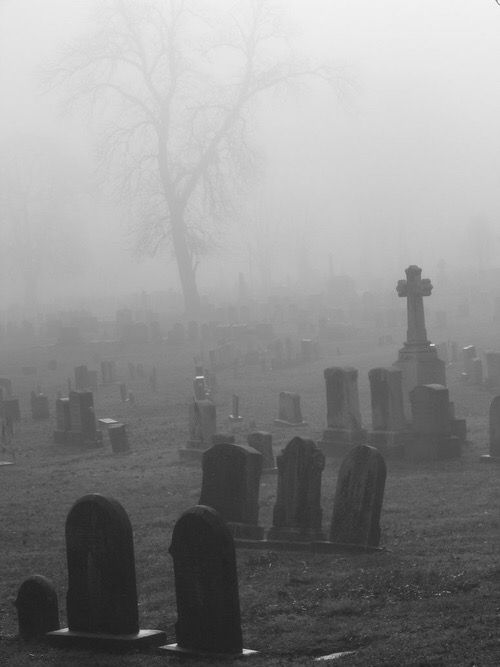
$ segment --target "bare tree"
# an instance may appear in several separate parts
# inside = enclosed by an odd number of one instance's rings
[[[192,0],[108,0],[98,20],[98,28],[92,36],[70,47],[57,63],[55,81],[64,84],[69,93],[68,102],[80,103],[85,97],[102,130],[101,154],[107,172],[120,175],[113,182],[120,187],[120,196],[127,199],[137,249],[153,254],[166,242],[170,242],[177,265],[187,313],[196,317],[200,304],[196,275],[197,263],[213,242],[215,225],[228,217],[238,184],[252,166],[252,152],[249,148],[247,126],[253,103],[260,94],[310,75],[333,81],[332,71],[324,66],[312,67],[292,57],[278,11],[269,0],[243,0],[221,10],[221,3]]]

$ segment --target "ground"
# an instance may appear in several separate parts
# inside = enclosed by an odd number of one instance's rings
[[[129,512],[134,534],[141,627],[166,629],[169,640],[174,642],[176,613],[172,564],[168,551],[173,524],[182,512],[198,502],[201,483],[200,465],[180,465],[177,451],[187,440],[187,407],[194,372],[192,348],[134,346],[97,342],[78,349],[36,348],[0,354],[2,375],[11,377],[24,415],[15,435],[16,465],[0,469],[0,532],[2,543],[2,575],[0,579],[0,665],[41,665],[179,665],[177,659],[148,655],[118,656],[77,651],[65,652],[18,641],[14,600],[20,583],[30,574],[43,574],[53,581],[58,592],[61,620],[65,624],[66,566],[64,536],[65,518],[75,499],[95,491],[117,498]],[[488,450],[488,409],[493,393],[461,383],[459,364],[448,365],[448,381],[458,417],[467,417],[469,441],[460,460],[415,465],[390,460],[381,523],[384,552],[365,555],[332,555],[242,550],[237,552],[244,645],[261,653],[250,661],[254,665],[312,665],[314,657],[341,651],[355,651],[337,662],[313,664],[364,665],[500,665],[500,574],[499,543],[500,467],[483,463],[479,456]],[[356,339],[324,347],[322,360],[287,370],[263,372],[260,367],[246,367],[235,376],[232,369],[217,373],[218,387],[216,398],[219,431],[228,431],[232,392],[238,393],[244,422],[236,440],[244,443],[249,419],[254,419],[260,429],[273,430],[275,454],[295,434],[319,439],[326,417],[323,368],[333,365],[352,365],[359,369],[360,398],[364,423],[370,425],[368,369],[393,363],[398,345],[379,347],[370,339]],[[136,406],[121,403],[118,385],[100,387],[95,395],[96,413],[126,422],[133,453],[113,456],[106,434],[103,449],[87,451],[52,443],[54,421],[32,422],[29,411],[29,393],[39,382],[53,404],[57,389],[65,390],[67,378],[80,361],[97,368],[97,359],[116,359],[121,377],[136,394]],[[298,431],[274,426],[278,395],[281,390],[297,391],[301,395],[303,415],[309,426]],[[322,500],[324,529],[328,531],[340,459],[330,459],[323,474]],[[264,476],[260,491],[260,524],[270,526],[276,488],[276,476]],[[151,393],[146,379],[127,380],[127,361],[158,366],[158,393]],[[22,376],[20,368],[34,363],[39,369],[37,378]],[[57,372],[46,370],[50,358],[58,358]]]

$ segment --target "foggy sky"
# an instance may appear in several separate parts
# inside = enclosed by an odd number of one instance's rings
[[[492,0],[426,0],[418,2],[355,0],[282,0],[290,10],[296,51],[317,59],[337,63],[348,83],[340,97],[316,84],[288,96],[272,95],[260,101],[252,140],[264,156],[263,180],[241,198],[237,218],[222,232],[218,254],[206,260],[199,271],[201,290],[233,284],[240,269],[257,289],[260,281],[254,255],[262,242],[272,261],[272,279],[277,282],[297,279],[297,264],[307,267],[312,291],[327,274],[330,252],[336,273],[350,273],[358,279],[360,290],[375,283],[390,287],[409,263],[421,264],[430,277],[441,257],[451,266],[497,266],[500,208],[499,180],[500,162],[500,7]],[[83,0],[4,0],[0,5],[0,84],[2,88],[0,143],[15,151],[15,137],[45,137],[82,168],[93,167],[93,135],[84,118],[75,116],[61,118],[58,95],[40,92],[40,67],[66,43],[87,29],[90,2]],[[78,226],[90,249],[86,266],[74,277],[51,281],[54,291],[72,290],[76,293],[179,289],[174,262],[168,255],[136,264],[129,253],[120,207],[100,200],[97,183],[92,207],[67,222]],[[474,248],[473,224],[484,229],[491,239],[487,255]]]

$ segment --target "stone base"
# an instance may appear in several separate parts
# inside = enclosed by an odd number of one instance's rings
[[[402,371],[403,395],[405,405],[409,410],[409,393],[416,385],[435,384],[440,384],[446,387],[446,375],[445,364],[442,360],[438,358],[436,348],[431,346],[429,341],[421,343],[404,343],[404,347],[399,350],[398,361],[392,365]]]
[[[493,456],[489,454],[484,454],[486,455],[481,455],[480,458],[483,462],[490,463],[500,464],[500,456]]]
[[[323,433],[322,439],[318,444],[326,456],[337,456],[346,454],[353,446],[365,443],[367,436],[366,431],[362,429],[355,431],[353,430],[328,428]]]
[[[214,653],[206,651],[203,651],[181,647],[177,644],[170,644],[168,645],[160,646],[158,649],[161,653],[166,652],[171,652],[179,655],[179,657],[184,656],[188,656],[214,660],[214,659],[221,660],[231,660],[251,657],[259,653],[256,650],[244,649],[239,653]]]
[[[455,436],[442,436],[424,435],[416,434],[411,441],[405,447],[405,458],[411,461],[426,461],[443,460],[457,458],[461,457],[461,440]]]
[[[268,541],[301,542],[309,543],[313,541],[324,541],[324,535],[321,530],[314,533],[300,533],[298,529],[283,527],[272,527],[268,530],[267,537]]]
[[[229,521],[227,525],[234,539],[264,540],[264,528],[259,526]]]
[[[368,444],[376,448],[387,458],[402,458],[404,455],[405,446],[411,441],[412,433],[408,431],[369,431],[367,435],[367,444]]]
[[[275,419],[274,422],[275,425],[289,427],[301,427],[308,426],[308,422],[304,421],[296,423],[290,422],[283,420],[279,419]]]
[[[166,641],[166,633],[158,630],[141,630],[135,634],[117,635],[72,631],[67,628],[47,633],[47,639],[51,645],[62,648],[72,647],[70,646],[85,648],[91,650],[96,649],[114,651],[126,651],[145,647],[157,646]]]
[[[267,540],[253,540],[237,539],[233,541],[236,548],[246,549],[302,552],[319,553],[362,553],[383,552],[387,550],[383,547],[377,547],[361,545],[337,543],[324,540],[312,541],[265,539]]]

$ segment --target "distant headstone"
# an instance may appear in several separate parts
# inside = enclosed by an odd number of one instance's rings
[[[362,427],[358,390],[358,370],[351,367],[332,367],[324,370],[324,375],[326,386],[327,420],[327,428],[323,433],[323,438],[320,444],[326,455],[343,453],[349,449],[352,445],[362,443],[366,438],[366,433]]]
[[[249,447],[225,443],[227,444],[215,444],[203,454],[202,463],[203,476],[201,493],[199,504],[208,506],[218,511],[227,524],[234,537],[238,538],[259,540],[263,538],[264,531],[258,524],[260,479],[262,468],[262,454]]]
[[[500,387],[500,352],[487,351],[489,352],[485,352],[487,383],[489,387]]]
[[[183,514],[175,524],[169,551],[173,558],[178,619],[175,627],[177,644],[161,647],[167,650],[207,657],[230,656],[238,657],[250,652],[243,650],[236,560],[233,539],[229,530],[220,516],[214,509],[203,506],[196,506]]]
[[[10,379],[6,378],[0,378],[0,387],[3,391],[5,399],[6,398],[10,398],[12,395],[12,383]]]
[[[116,366],[114,361],[108,361],[104,360],[100,363],[101,368],[102,384],[112,384],[115,380],[115,370]]]
[[[292,392],[280,392],[279,397],[279,402],[278,419],[274,420],[276,424],[287,426],[303,426],[307,423],[303,420],[300,405],[300,395]]]
[[[469,380],[472,384],[480,386],[483,384],[483,369],[482,362],[480,358],[474,358],[471,363],[470,368],[470,373]]]
[[[469,345],[462,348],[463,369],[465,374],[470,377],[472,370],[472,360],[477,357],[476,350],[475,346]]]
[[[406,448],[405,455],[412,460],[432,460],[453,458],[461,456],[461,441],[457,436],[453,435],[452,422],[448,389],[442,385],[432,384],[415,387],[410,393],[410,398],[412,414],[412,429],[414,434],[412,440]]]
[[[149,384],[152,392],[156,393],[158,389],[157,375],[157,371],[156,366],[153,366],[149,375]]]
[[[96,421],[94,409],[93,394],[89,391],[71,391],[69,397],[69,405],[71,426],[71,430],[69,435],[71,443],[82,445],[96,446],[102,444],[102,433],[96,429]]]
[[[180,458],[184,460],[195,459],[201,459],[203,451],[209,447],[212,443],[212,437],[217,432],[216,423],[216,408],[214,403],[209,399],[198,401],[194,400],[189,406],[189,439],[186,448],[179,450]]]
[[[383,456],[376,448],[365,445],[358,445],[352,449],[342,462],[338,475],[330,533],[330,541],[337,543],[354,545],[366,547],[378,547],[380,539],[380,516],[382,507],[386,475],[386,467]]]
[[[136,376],[136,368],[134,364],[130,362],[128,363],[129,377],[131,381],[135,380]]]
[[[71,427],[71,422],[69,398],[58,398],[56,401],[56,429],[54,432],[54,442],[58,444],[65,444],[68,440]]]
[[[70,510],[66,522],[66,546],[68,570],[67,615],[69,628],[49,633],[48,637],[54,644],[75,643],[87,645],[91,648],[101,645],[114,647],[128,645],[161,643],[165,638],[165,633],[153,630],[139,631],[135,567],[132,528],[126,511],[116,500],[97,494],[89,494],[79,499]]]
[[[120,393],[120,397],[122,402],[126,401],[128,396],[128,392],[126,383],[120,383],[119,387]]]
[[[32,417],[34,420],[38,420],[50,418],[50,414],[49,403],[48,397],[41,393],[31,392],[30,400]]]
[[[262,473],[278,471],[275,464],[272,446],[272,435],[270,432],[260,431],[253,431],[248,434],[247,438],[247,442],[250,447],[260,452],[263,458],[263,466]]]
[[[196,376],[193,381],[193,392],[195,400],[205,400],[207,397],[207,390],[206,385],[205,378],[202,374],[201,376]]]
[[[243,417],[239,414],[239,396],[235,394],[233,394],[232,401],[232,412],[229,417],[230,422],[239,422],[243,421]]]
[[[368,434],[369,442],[387,455],[403,455],[405,442],[409,439],[409,428],[404,413],[403,401],[402,372],[395,368],[376,368],[369,371],[369,376],[371,396],[372,420],[372,429]]]
[[[314,342],[310,339],[301,339],[301,358],[303,362],[311,362],[314,357]]]
[[[87,365],[82,365],[74,368],[74,373],[75,385],[75,389],[78,391],[88,390],[90,387]]]
[[[19,588],[15,604],[17,610],[19,631],[20,637],[25,641],[41,640],[47,632],[58,630],[60,627],[57,595],[53,584],[47,579],[40,575],[33,575],[24,581]]]
[[[321,478],[325,463],[324,455],[312,440],[295,437],[287,445],[277,458],[278,475],[277,498],[273,513],[273,525],[268,534],[269,540],[311,541],[323,539],[322,527],[321,490]]]
[[[117,423],[108,426],[108,433],[111,445],[112,451],[115,453],[123,453],[129,451],[129,444],[126,431],[126,426],[121,423]]]
[[[497,395],[492,399],[489,410],[489,454],[481,456],[481,458],[500,462],[500,395]]]

